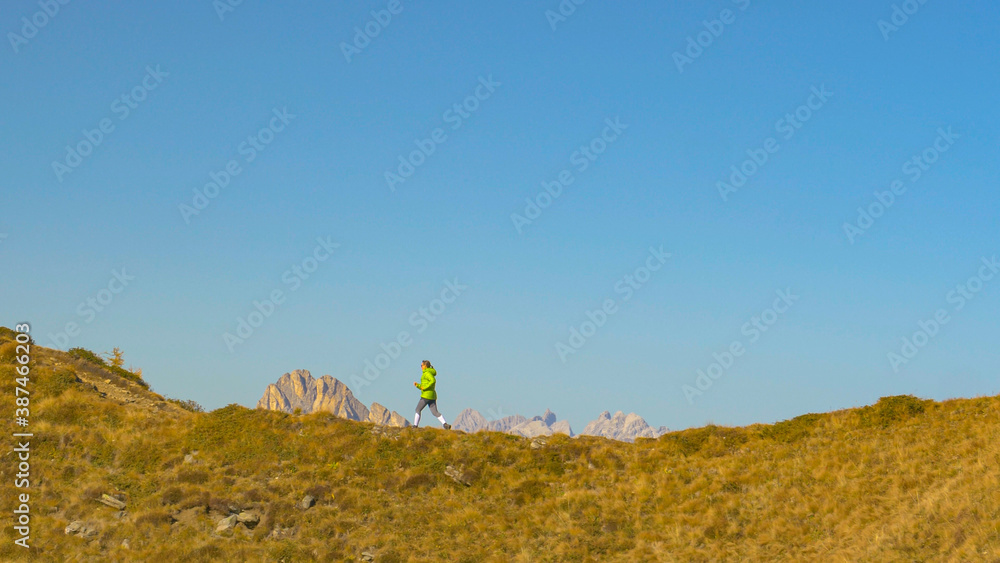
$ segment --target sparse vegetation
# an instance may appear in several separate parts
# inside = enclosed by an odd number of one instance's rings
[[[127,370],[122,367],[124,363],[121,350],[116,347],[113,352],[111,362],[106,361],[105,359],[91,351],[77,347],[69,350],[68,353],[74,357],[105,369],[116,375],[137,383],[148,388],[148,384],[141,378],[141,370],[134,372]]]
[[[460,434],[431,429],[384,429],[376,435],[370,425],[342,420],[325,413],[298,416],[231,405],[208,413],[175,402],[162,409],[151,392],[147,406],[99,396],[73,357],[111,374],[114,368],[88,351],[61,352],[33,347],[32,441],[34,560],[183,561],[355,561],[366,551],[378,561],[774,561],[996,561],[1000,554],[1000,444],[1000,396],[935,402],[907,396],[883,398],[872,406],[823,414],[808,414],[775,424],[732,428],[708,425],[630,444],[596,438],[555,436],[535,450],[528,440],[500,433]],[[238,510],[259,513],[260,523],[215,534],[219,521]],[[27,560],[5,526],[0,561]],[[14,499],[13,463],[0,463],[0,495]],[[62,531],[71,521],[93,524],[98,534],[88,539]],[[96,500],[107,493],[127,502],[125,517]],[[0,364],[4,393],[10,396],[13,365]],[[444,475],[447,466],[461,467],[465,485]],[[315,505],[303,510],[298,504],[306,493],[315,497]]]
[[[198,413],[205,412],[203,407],[195,401],[189,400],[167,399],[169,403],[170,402],[184,409],[189,411]]]

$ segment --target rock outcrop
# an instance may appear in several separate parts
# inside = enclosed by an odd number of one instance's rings
[[[390,411],[385,407],[376,402],[372,404],[369,410],[369,415],[367,421],[378,425],[398,427],[406,427],[410,425],[408,421],[395,411]]]
[[[325,375],[318,379],[313,378],[310,372],[305,370],[296,370],[285,374],[275,383],[268,385],[262,397],[257,404],[257,408],[293,413],[297,410],[303,414],[318,412],[329,412],[341,418],[390,426],[404,427],[409,424],[405,418],[377,403],[373,403],[371,410],[356,398],[346,384],[331,376]]]
[[[649,426],[642,417],[634,413],[626,415],[619,411],[612,416],[608,411],[604,411],[595,420],[590,422],[581,433],[581,435],[598,436],[621,441],[632,442],[638,437],[651,438],[656,438],[668,431],[665,426],[655,429]]]

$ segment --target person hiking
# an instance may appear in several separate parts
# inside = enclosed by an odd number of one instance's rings
[[[446,430],[450,430],[451,426],[439,412],[436,405],[437,394],[435,390],[436,380],[436,371],[429,361],[425,360],[421,362],[422,374],[420,383],[414,382],[414,386],[421,390],[421,397],[416,407],[416,411],[414,421],[414,427],[418,427],[421,416],[421,412],[425,406],[429,407],[431,412],[441,423]]]

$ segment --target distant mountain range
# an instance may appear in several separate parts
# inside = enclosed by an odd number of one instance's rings
[[[411,425],[405,417],[377,403],[367,407],[357,399],[344,383],[327,374],[316,380],[307,370],[296,370],[281,376],[276,383],[270,384],[257,404],[257,408],[293,413],[329,412],[341,418],[387,426],[404,427]],[[550,409],[540,416],[528,418],[518,414],[497,419],[489,420],[480,413],[472,409],[465,409],[451,422],[454,429],[470,433],[482,431],[496,431],[531,438],[556,434],[575,436],[568,421],[558,421],[556,416]],[[633,413],[626,415],[619,411],[612,415],[607,410],[585,427],[581,435],[598,436],[620,441],[631,442],[640,437],[655,438],[667,432],[666,426],[655,429],[649,426],[642,417]]]
[[[481,431],[497,431],[532,438],[539,436],[561,433],[572,437],[574,435],[568,421],[556,421],[556,415],[548,410],[542,415],[528,419],[521,415],[513,415],[490,421],[478,412],[472,409],[465,409],[455,419],[452,426],[456,429],[471,433]]]

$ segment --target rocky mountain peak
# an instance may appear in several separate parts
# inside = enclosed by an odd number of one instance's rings
[[[619,410],[612,416],[609,411],[604,411],[593,421],[586,426],[581,435],[599,436],[616,440],[631,442],[640,437],[651,438],[656,438],[667,431],[666,427],[654,429],[648,425],[642,417],[634,413],[625,414]]]
[[[373,402],[371,410],[358,400],[344,383],[328,374],[316,380],[308,370],[295,370],[281,376],[276,383],[268,385],[262,397],[257,404],[257,408],[293,413],[298,409],[303,414],[318,412],[329,412],[339,417],[357,421],[367,421],[389,426],[406,426],[409,422],[396,412],[391,412],[382,405]]]

